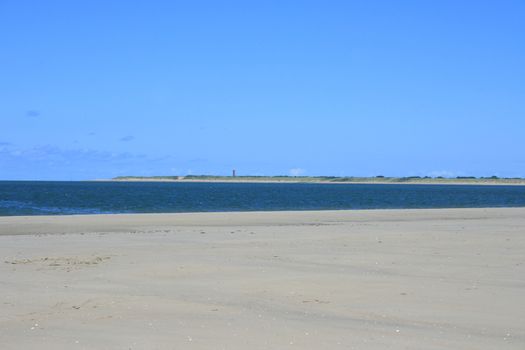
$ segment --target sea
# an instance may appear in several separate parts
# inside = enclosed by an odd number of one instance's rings
[[[257,211],[372,209],[432,208],[446,208],[525,207],[525,186],[487,185],[356,184],[267,183],[145,182],[114,182],[0,181],[0,216],[35,215],[109,214],[116,213],[169,213],[192,212]]]

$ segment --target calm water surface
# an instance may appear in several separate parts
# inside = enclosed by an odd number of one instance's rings
[[[71,214],[126,213],[157,213],[180,212],[310,210],[357,209],[416,208],[506,207],[525,207],[525,186],[432,185],[301,184],[251,183],[171,183],[149,182],[49,182],[24,181],[0,181],[0,216],[13,215],[48,215]]]

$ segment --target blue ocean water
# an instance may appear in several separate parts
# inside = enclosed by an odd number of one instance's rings
[[[50,215],[116,213],[159,213],[182,212],[243,211],[363,209],[402,208],[503,207],[525,207],[525,186],[432,185],[342,184],[262,183],[190,183],[146,182],[49,182],[27,181],[0,181],[0,216],[17,215]]]

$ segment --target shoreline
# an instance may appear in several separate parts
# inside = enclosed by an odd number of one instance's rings
[[[279,210],[229,211],[205,211],[183,212],[159,212],[113,213],[75,214],[35,215],[0,215],[0,236],[5,235],[2,231],[2,225],[10,222],[23,224],[28,221],[37,221],[48,222],[63,218],[93,218],[93,220],[115,217],[128,218],[142,218],[152,219],[173,218],[189,216],[233,216],[252,215],[270,216],[274,214],[281,215],[307,215],[312,214],[316,215],[329,214],[356,214],[387,213],[403,213],[407,214],[412,213],[456,211],[471,211],[488,210],[488,211],[511,210],[525,210],[525,206],[515,206],[513,207],[454,207],[432,208],[383,208],[369,209],[319,209],[313,210],[309,209],[301,210]],[[43,220],[33,220],[33,218],[39,218]]]
[[[513,186],[525,186],[525,180],[519,180],[506,182],[504,181],[485,181],[481,180],[471,181],[452,180],[448,181],[433,181],[429,180],[413,181],[358,181],[312,181],[290,180],[238,180],[234,179],[230,180],[223,179],[219,180],[215,180],[211,179],[207,180],[199,180],[183,179],[179,180],[163,179],[100,179],[96,180],[84,180],[90,182],[155,182],[178,183],[257,183],[294,184],[332,184],[336,185],[347,184],[367,184],[372,185],[376,184],[381,185],[489,185],[500,186],[504,185]]]
[[[121,182],[125,183],[128,182],[177,183],[243,183],[266,184],[272,183],[277,184],[320,184],[349,185],[353,184],[382,185],[459,185],[502,186],[525,186],[525,180],[515,180],[509,179],[493,180],[483,181],[485,180],[465,181],[451,179],[447,181],[430,180],[388,181],[343,181],[287,180],[264,180],[222,179],[218,180],[212,179],[201,180],[193,179],[182,179],[178,180],[170,179],[153,179],[98,179],[76,180],[0,180],[0,182]]]
[[[321,221],[327,219],[344,222],[355,220],[360,221],[368,221],[381,216],[397,221],[415,216],[420,217],[431,217],[448,219],[466,216],[472,216],[476,219],[482,213],[483,215],[492,214],[498,216],[514,215],[522,212],[525,218],[525,207],[486,207],[484,208],[422,208],[388,209],[292,210],[260,211],[191,212],[165,213],[131,213],[97,214],[45,215],[32,215],[0,216],[0,237],[14,235],[31,235],[52,234],[57,230],[56,234],[81,233],[89,229],[106,230],[110,228],[121,232],[136,226],[161,225],[170,225],[193,226],[197,225],[202,221],[202,225],[241,225],[250,222],[254,225],[276,225],[280,223],[299,223]],[[75,227],[76,223],[80,227]]]

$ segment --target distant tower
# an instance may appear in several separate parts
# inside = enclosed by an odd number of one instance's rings
[[[232,177],[236,177],[236,171],[234,168],[232,172]]]

